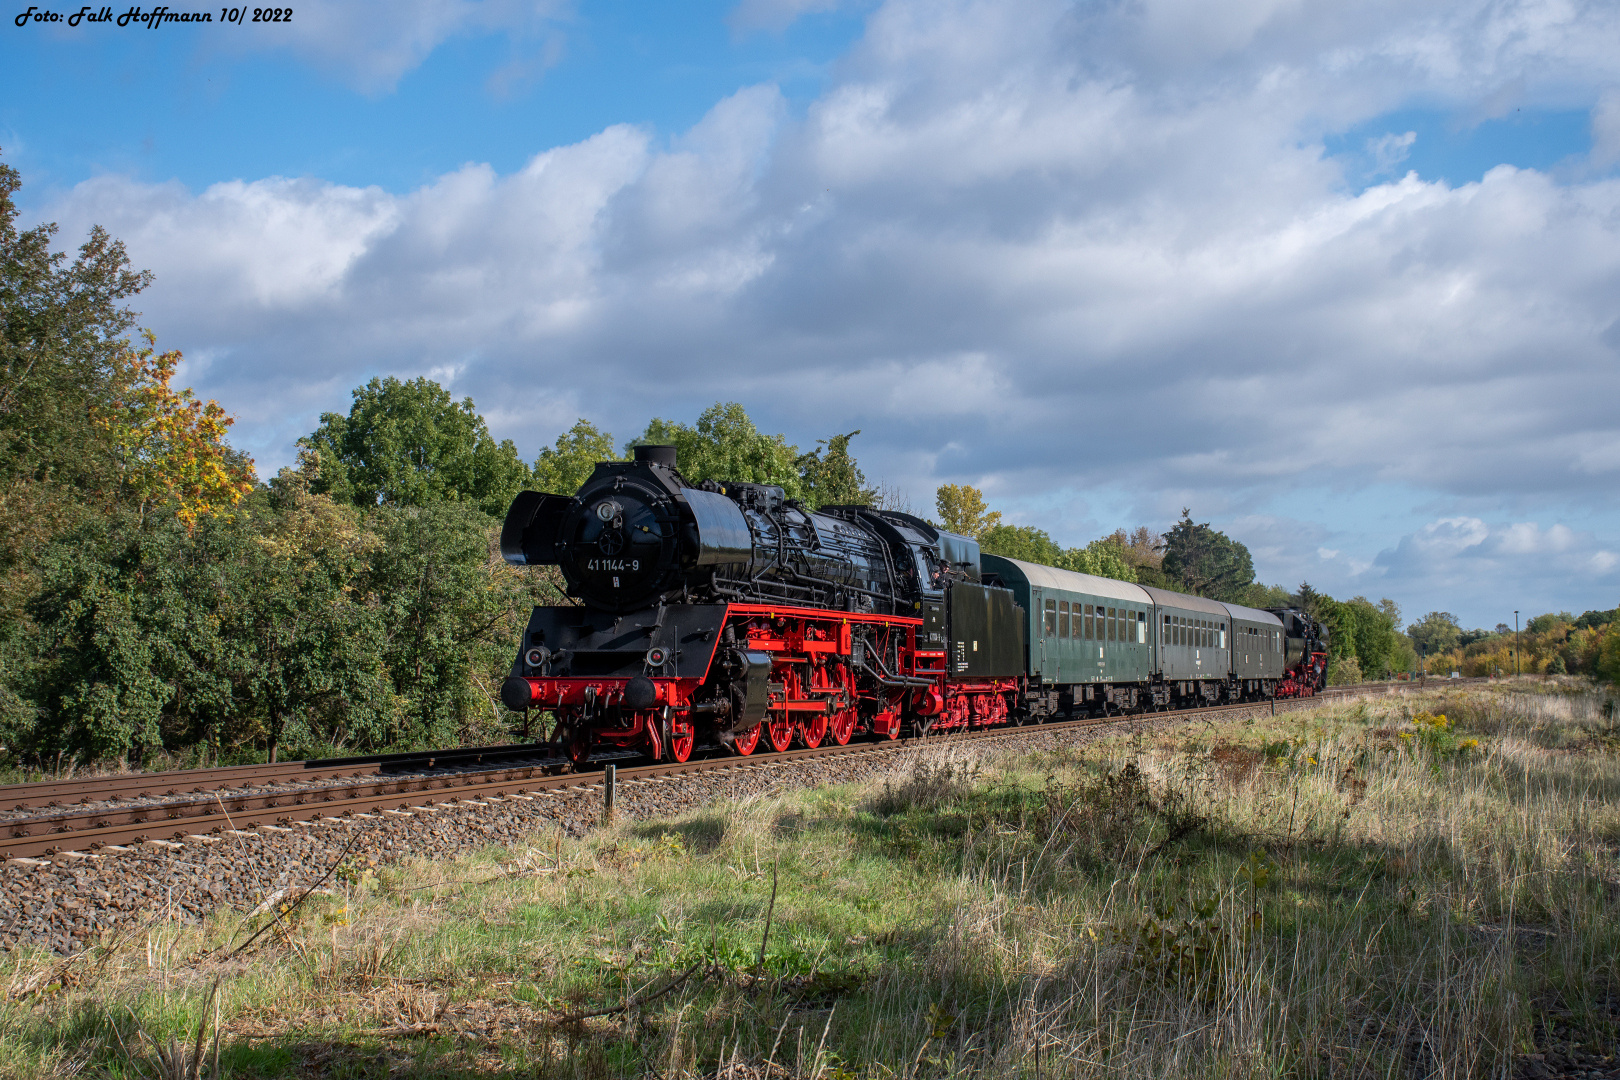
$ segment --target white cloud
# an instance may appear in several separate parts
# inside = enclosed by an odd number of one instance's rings
[[[378,372],[452,371],[502,434],[531,454],[581,414],[623,438],[653,415],[688,417],[715,399],[740,399],[772,429],[805,441],[860,427],[858,450],[872,475],[927,493],[943,479],[983,482],[1036,520],[1069,520],[1101,488],[1133,496],[1155,513],[1245,514],[1271,497],[1373,484],[1462,501],[1512,499],[1528,514],[1476,509],[1423,526],[1382,556],[1378,569],[1337,533],[1250,521],[1277,572],[1314,574],[1326,564],[1348,586],[1428,561],[1452,567],[1529,548],[1585,585],[1606,587],[1605,553],[1617,545],[1586,534],[1486,522],[1539,515],[1537,499],[1612,515],[1604,482],[1620,470],[1620,180],[1559,183],[1544,173],[1500,167],[1476,183],[1451,188],[1413,174],[1351,194],[1338,162],[1323,159],[1321,140],[1415,100],[1491,108],[1504,86],[1532,105],[1595,101],[1620,80],[1620,10],[1609,4],[1383,2],[1324,10],[1282,0],[1219,9],[1183,0],[1082,7],[891,1],[805,115],[796,118],[768,85],[717,102],[708,118],[666,147],[647,131],[616,126],[505,176],[473,163],[407,195],[272,177],[195,193],[110,176],[79,185],[46,210],[77,235],[96,220],[126,241],[160,283],[142,299],[164,345],[181,345],[212,358],[198,386],[244,416],[236,431],[271,466],[319,412],[344,406],[348,389]],[[500,12],[542,16],[550,8],[427,6],[418,33],[377,48],[368,62],[386,75],[431,44]]]
[[[1367,141],[1367,150],[1373,164],[1371,175],[1376,176],[1390,173],[1410,155],[1411,148],[1416,140],[1416,132],[1408,131],[1400,135],[1390,133]]]
[[[1378,555],[1376,585],[1380,590],[1426,597],[1430,607],[1443,607],[1447,598],[1466,600],[1460,606],[1474,622],[1487,626],[1515,607],[1531,615],[1551,611],[1608,607],[1620,588],[1620,560],[1593,535],[1558,522],[1544,528],[1535,522],[1489,524],[1476,517],[1453,517],[1430,522]]]
[[[1592,147],[1590,156],[1593,164],[1599,167],[1607,167],[1620,163],[1620,90],[1610,89],[1602,95],[1592,113]]]

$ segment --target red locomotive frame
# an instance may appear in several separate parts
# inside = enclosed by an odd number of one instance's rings
[[[731,749],[750,756],[762,742],[779,753],[797,744],[814,748],[830,738],[842,746],[860,730],[888,740],[899,737],[903,715],[914,717],[926,732],[1004,724],[1012,713],[1009,698],[1020,690],[1019,678],[956,680],[949,677],[945,650],[917,648],[920,618],[754,603],[725,604],[721,626],[734,628],[735,638],[751,652],[769,654],[772,661],[766,718],[747,730],[727,732]],[[532,707],[552,711],[572,734],[567,752],[578,763],[588,758],[593,742],[646,751],[655,760],[687,761],[695,746],[699,723],[694,700],[708,681],[719,649],[712,646],[703,677],[652,677],[654,703],[638,710],[622,708],[625,690],[635,677],[526,676]],[[854,626],[871,627],[884,654],[898,655],[900,669],[891,680],[860,670],[852,662]],[[618,707],[620,726],[605,728],[568,723],[571,715]]]

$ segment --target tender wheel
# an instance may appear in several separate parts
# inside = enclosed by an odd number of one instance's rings
[[[798,725],[798,734],[805,747],[812,749],[819,747],[824,739],[829,727],[828,716],[824,713],[817,715],[813,718]]]
[[[765,725],[770,745],[776,752],[784,752],[791,747],[795,733],[796,725],[785,713],[782,718],[767,721]]]

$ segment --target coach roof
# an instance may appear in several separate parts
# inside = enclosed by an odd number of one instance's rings
[[[1279,627],[1283,625],[1280,619],[1273,613],[1236,604],[1227,603],[1223,604],[1234,620],[1240,620],[1271,626]]]
[[[982,557],[982,569],[988,573],[996,573],[1009,583],[1020,576],[1032,587],[1054,589],[1115,599],[1148,606],[1152,601],[1143,588],[1132,583],[1089,575],[984,553]]]

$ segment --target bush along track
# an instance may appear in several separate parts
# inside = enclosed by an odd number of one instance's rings
[[[619,823],[595,830],[596,793],[575,793],[577,835],[557,828],[529,843],[434,860],[418,849],[391,863],[357,847],[332,868],[349,826],[324,826],[325,893],[273,896],[258,914],[141,921],[67,957],[14,949],[0,1039],[0,1075],[157,1072],[156,1047],[174,1045],[232,1075],[808,1077],[905,1076],[1612,1076],[1619,1000],[1620,766],[1613,714],[1592,694],[1527,694],[1495,689],[1407,697],[1378,696],[1287,714],[1091,734],[1090,743],[980,743],[907,752],[840,787],[807,787],[786,768],[710,775],[711,790],[692,798],[687,781],[622,790]],[[420,849],[440,822],[431,815],[397,823],[424,831],[394,837]]]

